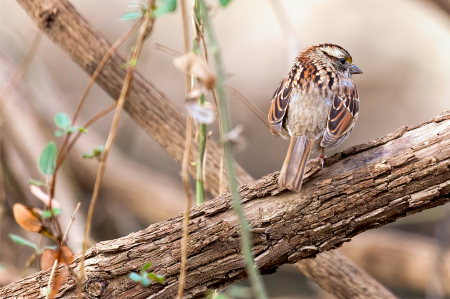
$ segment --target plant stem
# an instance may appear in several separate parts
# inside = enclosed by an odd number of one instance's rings
[[[199,138],[198,157],[196,165],[197,174],[196,179],[196,204],[199,205],[204,202],[204,173],[203,171],[204,167],[203,162],[204,164],[204,157],[206,144],[206,140],[207,128],[206,124],[199,124]],[[193,40],[193,50],[196,54],[200,55],[199,41],[195,37]],[[205,104],[205,96],[202,94],[199,99],[199,105]],[[196,7],[196,11],[198,7],[196,4],[195,9]],[[193,18],[196,17],[194,14]]]
[[[105,170],[106,162],[111,148],[115,140],[120,117],[125,101],[126,95],[127,95],[136,61],[139,56],[145,37],[149,34],[153,25],[154,18],[151,15],[151,11],[147,11],[144,16],[144,20],[142,24],[136,44],[127,67],[127,72],[121,92],[118,101],[109,135],[106,143],[105,150],[102,156],[99,167],[93,193],[88,212],[82,247],[82,253],[80,269],[80,277],[78,287],[78,299],[82,299],[82,284],[84,276],[84,268],[85,252],[87,248],[87,239],[90,231],[90,227],[96,202],[98,195],[100,186]],[[155,0],[150,0],[151,4],[153,4]],[[150,4],[149,7],[153,7]]]
[[[186,138],[182,164],[182,178],[186,194],[186,208],[183,222],[183,226],[181,244],[180,279],[179,277],[178,298],[182,299],[183,295],[186,277],[187,250],[189,233],[188,229],[189,223],[189,211],[191,207],[192,191],[190,185],[189,175],[188,171],[189,163],[190,151],[192,143],[192,119],[189,113],[186,117]],[[189,33],[188,29],[189,25],[186,5],[185,0],[180,0],[183,25],[184,47],[184,51],[185,53],[189,52]],[[188,95],[191,90],[191,84],[192,78],[187,72],[186,77],[186,89]]]
[[[224,157],[228,172],[229,187],[233,200],[233,208],[238,219],[242,239],[241,244],[244,259],[251,284],[254,297],[261,299],[267,297],[259,272],[255,265],[254,260],[250,230],[250,226],[247,221],[240,202],[240,197],[238,191],[238,184],[236,179],[233,152],[233,143],[227,138],[227,134],[231,129],[231,120],[228,111],[228,107],[226,91],[226,75],[222,59],[217,41],[212,26],[209,20],[204,0],[199,0],[200,4],[205,9],[201,10],[203,13],[204,26],[209,40],[209,47],[215,61],[217,76],[216,86],[217,92],[219,113],[221,116],[223,135],[223,144],[225,153]]]

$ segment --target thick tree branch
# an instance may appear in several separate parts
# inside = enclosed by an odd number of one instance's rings
[[[321,170],[318,164],[309,164],[303,189],[298,193],[280,191],[277,186],[278,173],[269,174],[254,183],[239,187],[247,218],[251,222],[256,263],[263,273],[273,273],[279,265],[313,257],[321,252],[337,248],[359,233],[382,226],[397,219],[450,201],[450,111],[429,121],[412,127],[404,127],[380,139],[350,148],[327,159],[325,168]],[[98,298],[174,298],[177,289],[180,263],[180,243],[183,214],[178,217],[153,225],[146,229],[119,239],[98,243],[86,253],[87,278],[84,282],[85,295]],[[221,289],[246,277],[239,244],[237,222],[231,207],[231,199],[228,193],[191,210],[190,233],[185,294],[187,298],[201,297],[207,289]],[[37,273],[25,279],[0,289],[0,297],[8,298],[22,296],[41,299],[49,275],[48,271]],[[129,271],[137,271],[144,263],[153,262],[152,271],[166,276],[165,285],[154,284],[145,288],[127,278]],[[70,279],[61,290],[61,297],[73,298],[76,284]],[[76,273],[79,269],[79,256],[71,266]]]
[[[94,72],[99,62],[111,46],[101,34],[95,31],[89,23],[75,9],[68,1],[62,0],[16,0],[29,15],[37,26],[57,45],[67,53],[74,62],[90,75]],[[131,118],[151,136],[178,162],[182,161],[185,138],[185,127],[186,121],[181,109],[174,104],[168,99],[139,73],[135,71],[125,107]],[[119,66],[127,61],[115,51],[105,64],[96,81],[113,99],[118,99],[126,72]],[[215,196],[219,195],[219,172],[220,150],[216,143],[209,141],[207,150],[208,154],[206,164],[206,188]],[[238,166],[237,175],[240,184],[250,183],[254,179]],[[191,161],[195,161],[198,154],[196,143],[192,149],[192,156]],[[196,166],[190,166],[189,171],[193,176],[196,172]]]

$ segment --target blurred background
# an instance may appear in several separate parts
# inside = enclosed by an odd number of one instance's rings
[[[214,2],[213,17],[228,74],[228,82],[267,115],[272,94],[280,81],[288,72],[297,53],[307,46],[322,43],[335,43],[347,49],[365,74],[354,76],[361,99],[361,110],[354,132],[336,151],[386,135],[404,125],[410,125],[425,121],[450,108],[450,1],[414,0],[328,0],[318,1],[296,0],[234,0],[223,10]],[[12,216],[12,205],[17,202],[30,206],[43,206],[31,193],[27,182],[31,178],[43,180],[37,166],[40,153],[49,140],[54,140],[59,147],[63,139],[54,136],[54,115],[62,111],[72,116],[89,78],[64,52],[43,36],[32,64],[13,94],[2,99],[4,108],[0,117],[2,182],[0,186],[1,206],[0,285],[4,285],[39,270],[37,263],[26,269],[25,264],[33,250],[10,241],[8,234],[12,232],[38,244],[40,236],[26,232],[17,225]],[[91,229],[92,244],[99,241],[120,237],[176,215],[184,209],[185,199],[180,173],[181,167],[150,137],[125,114],[121,118],[117,139],[110,157]],[[442,206],[403,219],[378,230],[357,236],[340,250],[402,298],[450,298],[450,207]],[[56,195],[62,206],[61,225],[66,226],[77,203],[81,201],[81,208],[71,230],[69,243],[75,254],[80,251],[83,229],[98,165],[97,160],[83,160],[80,154],[105,143],[113,115],[108,115],[92,127],[80,140],[59,173]],[[172,56],[156,48],[157,43],[182,53],[183,43],[180,9],[157,20],[153,34],[145,44],[136,68],[172,101],[182,106],[185,98],[184,75],[174,67]],[[287,142],[272,135],[265,125],[239,100],[230,94],[229,99],[234,125],[243,124],[246,146],[235,155],[239,163],[255,178],[280,169],[288,146]],[[0,92],[6,87],[29,49],[37,29],[16,1],[4,0],[0,4]],[[77,10],[112,43],[132,27],[133,21],[117,21],[120,17],[130,11],[127,1],[70,0]],[[303,276],[295,266],[287,265],[280,268],[276,274],[264,277],[271,298],[333,298]],[[80,124],[85,122],[113,101],[100,87],[94,86],[81,113]],[[134,35],[119,48],[121,54],[127,58],[135,39]],[[246,282],[230,290],[236,298],[247,296]],[[218,140],[218,132],[215,124],[210,127],[213,139]]]

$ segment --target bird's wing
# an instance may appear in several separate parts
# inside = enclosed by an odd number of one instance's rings
[[[341,85],[336,88],[330,95],[332,98],[332,105],[331,105],[328,117],[326,130],[320,145],[323,147],[335,148],[346,139],[351,132],[358,115],[359,109],[359,96],[354,82],[349,79],[347,80],[343,80]]]
[[[291,88],[289,82],[289,76],[285,76],[281,81],[274,94],[272,98],[271,105],[269,113],[268,118],[270,125],[271,131],[274,135],[278,135],[280,133],[285,115],[288,108],[288,106],[291,96]]]

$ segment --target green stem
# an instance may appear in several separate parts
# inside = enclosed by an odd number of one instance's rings
[[[196,164],[197,168],[197,172],[196,193],[196,201],[197,205],[203,204],[204,200],[204,196],[203,165],[206,143],[206,133],[207,129],[206,124],[200,124],[199,133],[198,160]],[[203,94],[199,99],[199,103],[202,104],[205,102],[205,98]]]
[[[196,165],[197,176],[196,179],[196,204],[199,205],[204,202],[204,183],[203,176],[204,178],[203,169],[203,163],[205,151],[206,143],[206,133],[207,129],[206,124],[199,124],[199,140],[198,155],[198,159]],[[194,38],[193,41],[193,50],[196,54],[200,55],[199,41]],[[196,12],[195,17],[199,21],[199,7],[196,2],[195,8]],[[202,94],[199,100],[199,105],[205,104],[205,96]]]
[[[231,122],[228,110],[228,105],[226,91],[226,75],[218,44],[212,26],[209,21],[206,7],[204,0],[200,0],[201,9],[204,25],[209,41],[210,54],[212,53],[215,61],[217,76],[216,88],[218,97],[219,107],[218,106],[222,127],[222,131],[224,139],[223,144],[225,151],[225,157],[228,173],[229,187],[233,200],[233,208],[237,216],[242,240],[241,245],[246,268],[251,284],[254,296],[260,299],[265,299],[267,296],[259,271],[255,264],[252,249],[252,243],[250,231],[250,226],[246,219],[240,200],[240,196],[238,192],[238,184],[236,178],[233,151],[233,145],[231,141],[226,138],[227,134],[231,129]]]

